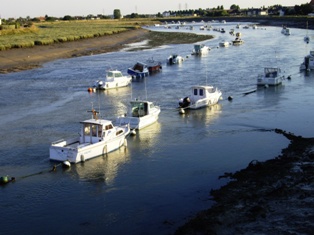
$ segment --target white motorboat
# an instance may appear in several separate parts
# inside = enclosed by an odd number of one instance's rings
[[[198,55],[207,54],[209,52],[210,48],[207,46],[203,44],[197,44],[193,46],[195,47],[194,48],[192,52],[192,55]]]
[[[224,40],[220,42],[219,41],[219,46],[222,47],[229,47],[230,43],[230,42]]]
[[[81,130],[78,137],[73,138],[65,140],[64,139],[53,142],[50,147],[50,158],[51,160],[74,163],[83,162],[89,159],[106,154],[115,150],[119,148],[123,145],[127,146],[127,142],[126,138],[130,131],[129,125],[114,126],[110,120],[100,119],[98,117],[98,113],[92,108],[92,118],[81,122]]]
[[[101,90],[103,90],[115,88],[127,86],[131,83],[132,77],[130,76],[124,76],[121,71],[115,70],[109,70],[106,74],[106,78],[104,81],[100,80],[97,80],[94,85],[93,87],[96,89]]]
[[[179,105],[181,109],[198,109],[200,108],[217,104],[222,95],[222,92],[216,88],[212,86],[193,86],[191,89],[192,93],[188,96],[184,98],[180,98]]]
[[[183,57],[176,54],[172,54],[174,55],[170,55],[167,59],[167,62],[169,65],[178,64],[182,63],[184,61]]]
[[[257,84],[258,86],[262,85],[275,86],[281,84],[284,79],[284,77],[285,76],[281,75],[281,69],[279,68],[267,67],[265,68],[264,69],[264,74],[262,74],[258,75],[257,80]]]
[[[124,125],[129,124],[131,129],[133,130],[135,129],[139,130],[156,122],[158,119],[160,112],[161,111],[159,106],[156,106],[153,102],[144,100],[139,100],[135,99],[130,102],[130,108],[128,111],[128,113],[123,116],[121,116],[116,119],[116,123],[120,125]]]
[[[309,71],[314,69],[314,51],[310,51],[309,55],[305,56],[304,59],[303,63],[300,66],[300,70],[303,71],[301,70],[305,70]]]
[[[236,39],[232,41],[232,44],[235,45],[242,45],[244,42],[241,38],[237,37],[238,38],[234,38]]]

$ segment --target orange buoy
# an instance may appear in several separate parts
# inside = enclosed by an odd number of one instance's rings
[[[93,88],[89,87],[88,90],[88,92],[93,92]]]

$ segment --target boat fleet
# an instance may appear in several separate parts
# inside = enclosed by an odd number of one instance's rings
[[[161,108],[152,101],[139,99],[134,99],[129,102],[128,111],[124,115],[116,117],[114,121],[102,118],[99,112],[93,108],[89,111],[92,115],[91,118],[80,122],[81,128],[78,136],[66,140],[62,139],[51,143],[49,151],[50,153],[50,160],[63,162],[63,165],[68,167],[73,163],[83,162],[90,159],[109,153],[118,149],[123,146],[127,147],[127,139],[129,135],[135,135],[136,132],[158,121]],[[133,78],[143,78],[152,73],[161,71],[162,67],[162,62],[150,59],[145,62],[141,62],[137,61],[133,66],[127,69],[128,75],[123,75],[121,71],[111,69],[107,71],[104,80],[99,79],[94,84],[92,88],[88,88],[88,91],[100,91],[110,89],[116,89],[130,85]],[[189,94],[179,100],[177,108],[180,114],[184,114],[187,109],[194,110],[203,108],[217,104],[222,98],[222,92],[216,86],[207,85],[196,85],[191,87]],[[281,73],[280,67],[264,67],[264,73],[257,76],[256,86],[276,86],[281,84],[285,78]],[[304,61],[300,66],[300,70],[310,70],[314,69],[314,51],[310,51],[309,55],[305,56]],[[210,48],[203,44],[195,44],[193,47],[192,55],[201,55],[209,52]],[[232,42],[222,41],[219,43],[219,47],[227,47],[230,45],[240,45],[245,42],[241,39],[241,34],[237,33],[235,38]],[[183,57],[177,54],[172,54],[166,60],[166,64],[171,65],[180,64],[184,61]],[[281,30],[287,30],[286,27]]]

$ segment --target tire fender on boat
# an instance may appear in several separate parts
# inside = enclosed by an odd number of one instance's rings
[[[81,162],[85,162],[85,156],[83,154],[79,157],[81,157]]]

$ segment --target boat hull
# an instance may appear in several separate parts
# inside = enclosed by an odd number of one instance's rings
[[[118,117],[116,121],[118,125],[124,125],[128,124],[130,125],[130,129],[134,129],[139,130],[144,128],[156,122],[158,119],[160,111],[160,108],[149,115],[141,117],[134,117],[128,116],[124,117]]]
[[[109,141],[102,141],[92,144],[87,143],[79,144],[79,138],[75,138],[67,140],[63,140],[52,143],[50,147],[50,160],[61,161],[69,161],[72,163],[84,162],[84,161],[106,154],[115,150],[119,148],[123,145],[126,145],[125,135],[121,135]]]
[[[142,72],[136,71],[132,69],[129,68],[127,71],[127,73],[133,77],[138,78],[143,78],[149,75],[149,73],[148,69]]]
[[[129,85],[130,85],[131,81],[131,76],[130,79],[126,79],[125,81],[113,82],[106,82],[102,85],[100,86],[95,86],[96,90],[105,90],[117,88],[121,87],[125,87]]]

